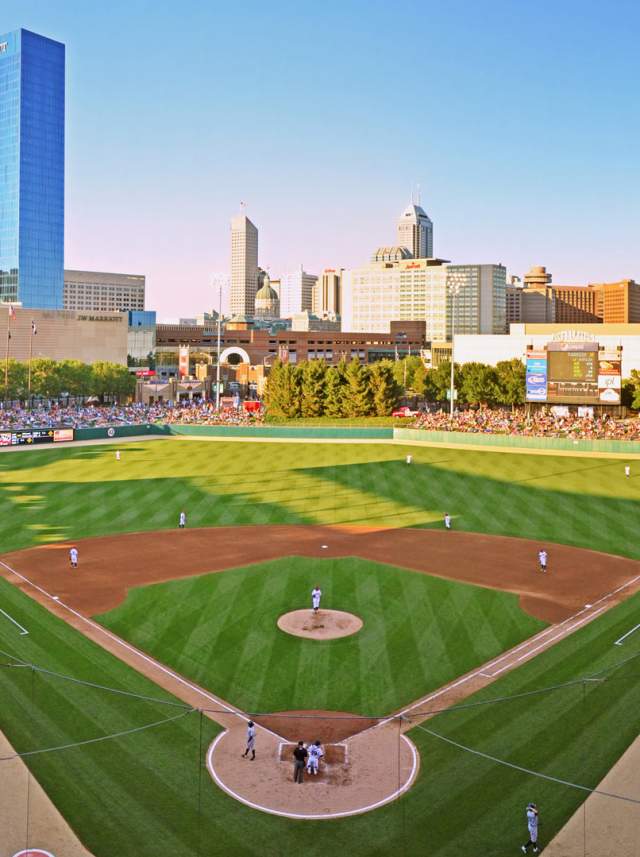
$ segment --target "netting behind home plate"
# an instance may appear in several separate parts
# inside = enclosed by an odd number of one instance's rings
[[[42,848],[55,855],[190,857],[198,855],[279,855],[297,849],[316,856],[337,848],[350,854],[459,855],[479,850],[495,855],[515,853],[528,837],[525,808],[532,801],[539,807],[539,837],[547,855],[632,857],[640,853],[640,802],[635,765],[613,771],[609,782],[601,777],[636,738],[640,721],[640,658],[625,659],[603,673],[493,699],[490,687],[466,703],[439,713],[435,706],[390,719],[321,712],[251,713],[257,727],[255,762],[245,752],[246,720],[225,708],[193,709],[161,693],[153,698],[56,674],[2,652],[0,674],[1,719],[7,740],[0,749],[0,855],[9,857],[27,848]],[[293,750],[300,739],[307,746],[320,739],[325,755],[318,775],[304,773],[304,783],[294,784]],[[69,824],[64,823],[39,786],[43,786]],[[560,830],[560,840],[548,845]]]

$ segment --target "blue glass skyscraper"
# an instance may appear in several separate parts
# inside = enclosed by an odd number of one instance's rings
[[[0,37],[0,301],[19,302],[26,307],[61,309],[63,305],[64,234],[64,127],[65,105],[65,45],[26,30],[21,29]]]

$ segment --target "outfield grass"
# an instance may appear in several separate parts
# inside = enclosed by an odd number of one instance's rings
[[[121,605],[98,618],[103,625],[170,666],[249,713],[307,709],[337,710],[373,716],[387,714],[480,665],[541,630],[546,624],[521,611],[517,595],[454,582],[356,558],[326,559],[292,557],[232,570],[133,589]],[[283,613],[309,606],[310,593],[316,582],[321,584],[324,606],[352,612],[364,621],[363,629],[354,636],[323,642],[290,636],[276,628],[277,619]]]
[[[635,477],[625,480],[621,461],[382,445],[231,444],[173,440],[127,444],[116,464],[112,445],[0,454],[0,543],[4,551],[55,539],[175,526],[179,508],[187,508],[190,525],[277,523],[356,523],[395,526],[439,526],[444,510],[452,512],[456,528],[557,541],[639,557],[636,539],[640,485]],[[201,767],[202,750],[218,728],[196,714],[147,732],[88,747],[28,758],[33,771],[96,857],[200,857],[238,855],[277,857],[295,850],[316,857],[336,849],[357,857],[389,855],[443,857],[480,853],[494,857],[515,854],[524,834],[523,808],[530,799],[541,807],[541,834],[546,842],[583,799],[583,793],[544,783],[442,744],[417,728],[411,734],[421,750],[422,766],[418,782],[402,800],[362,817],[332,822],[294,822],[251,811],[214,787]],[[639,660],[617,670],[608,681],[492,706],[439,715],[428,726],[476,748],[566,779],[594,786],[633,739],[640,726]],[[0,726],[19,750],[65,743],[138,726],[167,715],[164,705],[112,696],[19,668],[0,667]],[[167,695],[44,610],[15,588],[0,580],[1,606],[31,631],[26,638],[0,616],[0,649],[44,666],[167,700]],[[481,699],[532,689],[596,671],[637,650],[633,636],[622,650],[611,643],[638,622],[639,598],[634,597],[477,695]],[[410,469],[403,461],[407,448],[415,458]]]
[[[0,454],[0,543],[6,551],[40,542],[120,532],[175,527],[180,509],[187,509],[190,526],[292,523],[430,527],[440,526],[445,510],[450,512],[458,529],[555,541],[640,557],[636,535],[640,476],[624,479],[623,463],[618,460],[584,458],[370,444],[283,444],[199,442],[188,439],[124,444],[121,462],[115,462],[113,446],[96,446]],[[415,463],[408,468],[403,460],[409,450]]]

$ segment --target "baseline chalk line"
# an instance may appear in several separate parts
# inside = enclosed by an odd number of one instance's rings
[[[626,633],[624,635],[614,642],[614,645],[621,646],[624,640],[640,628],[640,623]]]

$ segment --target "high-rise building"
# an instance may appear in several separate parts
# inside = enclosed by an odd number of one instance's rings
[[[312,313],[318,317],[339,316],[341,312],[341,289],[342,269],[325,268],[320,274],[313,292],[312,301]]]
[[[311,312],[313,308],[313,293],[319,277],[306,273],[301,265],[298,270],[281,275],[279,292],[280,304],[280,314],[282,318],[288,318],[293,314],[307,310]]]
[[[451,290],[456,289],[455,312],[455,331],[461,333],[504,333],[506,320],[506,269],[501,265],[452,265],[441,259],[406,259],[376,261],[360,268],[343,271],[342,283],[342,327],[343,331],[389,333],[391,320],[424,321],[426,325],[426,339],[439,341],[451,338],[453,302]]]
[[[233,315],[253,315],[255,310],[255,297],[258,285],[258,228],[242,213],[231,220],[231,279],[230,310]]]
[[[414,258],[433,258],[433,223],[421,206],[411,203],[404,211],[398,220],[397,229],[397,244],[408,249]]]
[[[145,310],[145,276],[141,275],[65,270],[64,275],[64,309],[80,310],[127,311],[134,310]]]
[[[28,308],[63,309],[64,229],[65,47],[60,43],[21,28],[0,37],[0,301],[17,302]]]

